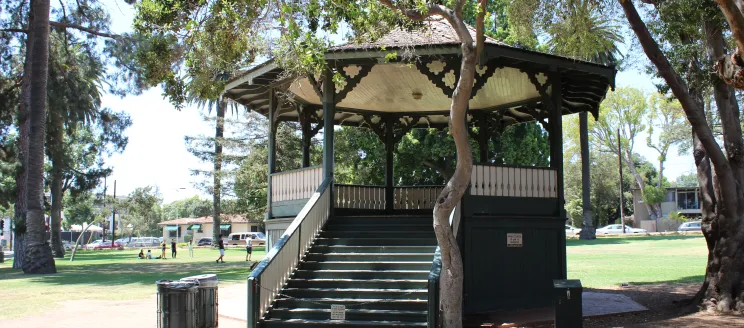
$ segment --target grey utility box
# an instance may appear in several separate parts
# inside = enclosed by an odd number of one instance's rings
[[[162,280],[156,282],[157,286],[157,308],[158,315],[157,328],[196,328],[196,307],[197,287],[196,283],[189,281],[175,281]]]
[[[202,275],[187,277],[181,279],[181,281],[188,281],[196,283],[198,290],[196,298],[196,311],[197,321],[196,328],[214,328],[218,327],[218,281],[215,274],[205,274]]]
[[[582,298],[582,288],[580,280],[553,280],[554,294],[555,328],[579,328],[583,327]]]

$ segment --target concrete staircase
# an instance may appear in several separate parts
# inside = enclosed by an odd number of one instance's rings
[[[427,327],[427,281],[437,243],[433,230],[431,216],[347,216],[330,219],[281,293],[287,296],[279,296],[260,327]],[[330,304],[346,305],[346,320],[330,320]]]

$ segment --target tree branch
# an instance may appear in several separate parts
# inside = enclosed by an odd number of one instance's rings
[[[89,28],[78,25],[53,21],[49,21],[50,26],[67,29],[69,28],[79,30],[93,35],[110,38],[114,39],[118,39],[122,36],[115,34],[113,34],[102,32]]]
[[[733,0],[716,0],[716,1],[724,14],[731,28],[731,31],[738,48],[737,53],[740,57],[744,58],[742,54],[744,51],[744,16]]]
[[[392,0],[380,0],[380,3],[392,9],[400,12],[407,17],[413,21],[422,21],[429,17],[433,16],[438,15],[444,16],[452,14],[451,10],[441,5],[433,4],[427,4],[427,12],[423,12],[415,9],[403,8],[397,6],[393,4]],[[458,7],[461,7],[461,2],[464,2],[464,0],[460,0],[458,3]]]
[[[20,33],[24,33],[28,34],[28,30],[24,29],[10,28],[6,28],[8,29],[0,29],[0,32]]]
[[[485,28],[484,24],[485,18],[488,2],[488,0],[479,0],[480,8],[476,20],[476,55],[479,59],[484,48],[485,36],[484,30]],[[482,61],[479,65],[483,65]]]
[[[618,0],[624,11],[628,21],[639,40],[648,58],[655,66],[660,74],[668,84],[674,95],[680,102],[686,114],[688,119],[700,141],[704,146],[714,166],[717,170],[722,171],[728,168],[728,163],[723,153],[715,140],[703,114],[698,105],[688,92],[686,84],[676,72],[660,49],[658,44],[650,34],[647,27],[639,15],[632,1],[633,0]]]

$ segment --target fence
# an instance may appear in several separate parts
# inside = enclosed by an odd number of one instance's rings
[[[270,178],[271,182],[271,190],[272,202],[302,199],[308,199],[313,195],[322,182],[322,168],[319,166],[272,174]]]
[[[471,175],[471,187],[470,191],[471,195],[510,197],[522,197],[557,198],[557,170],[550,168],[520,167],[495,166],[487,165],[474,165]]]

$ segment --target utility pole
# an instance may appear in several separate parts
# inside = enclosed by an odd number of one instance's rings
[[[116,213],[116,179],[114,182],[113,202],[112,207],[112,248],[116,248],[115,241],[115,235],[116,223],[115,219]]]
[[[622,160],[621,148],[620,129],[617,129],[618,149],[619,174],[620,180],[620,222],[622,229],[622,233],[625,234],[626,232],[624,221],[624,206],[623,183]]]
[[[106,201],[107,183],[106,185],[107,180],[105,176],[104,178],[104,183],[103,198],[103,202],[102,206],[105,210],[106,205]],[[103,232],[102,241],[105,242],[106,233],[106,229],[105,218],[104,216]]]

